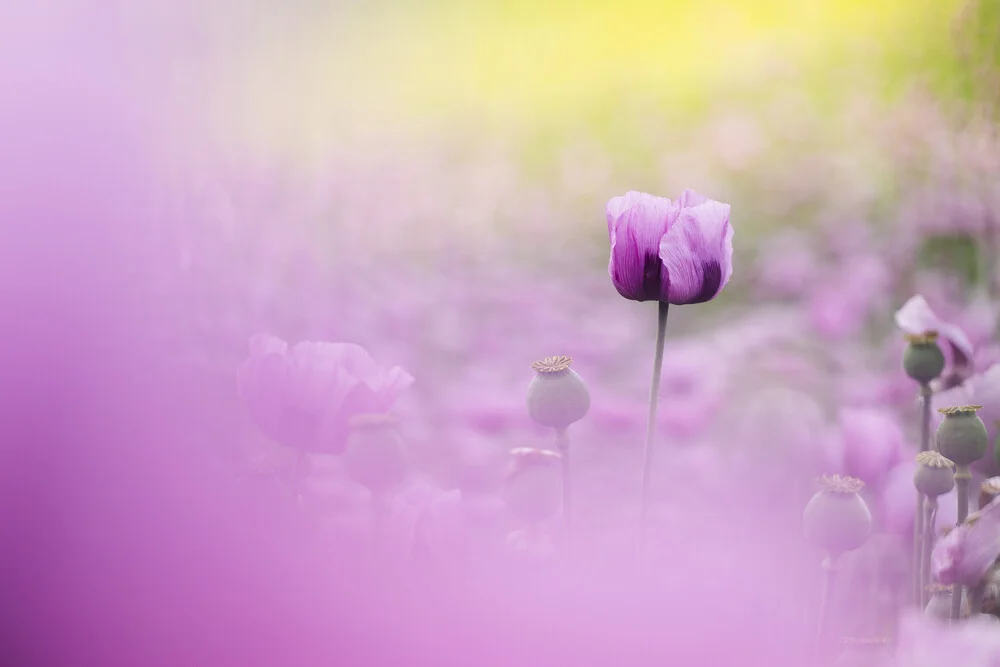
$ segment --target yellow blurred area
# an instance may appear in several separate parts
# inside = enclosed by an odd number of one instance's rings
[[[832,102],[850,93],[858,76],[885,92],[911,72],[920,70],[949,47],[949,23],[959,3],[955,0],[876,0],[594,1],[467,0],[463,2],[385,3],[349,14],[342,10],[307,16],[296,29],[262,35],[236,57],[216,90],[221,128],[228,139],[274,149],[316,151],[336,140],[375,129],[409,131],[471,122],[474,126],[592,124],[617,108],[639,105],[647,112],[669,111],[672,116],[697,114],[701,106],[731,99],[746,104],[755,96],[783,86],[801,89],[813,98]]]

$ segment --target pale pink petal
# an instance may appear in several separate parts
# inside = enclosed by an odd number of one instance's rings
[[[678,201],[679,208],[691,208],[710,201],[707,197],[699,194],[692,190],[685,190],[680,197]]]
[[[256,334],[249,340],[250,357],[263,356],[270,353],[275,353],[283,355],[288,351],[288,344],[279,338],[268,334]]]
[[[938,581],[945,584],[953,584],[958,582],[959,576],[958,562],[961,557],[961,546],[969,526],[963,525],[953,530],[946,536],[938,540],[934,546],[931,557],[931,569],[933,577]]]
[[[965,536],[960,570],[963,582],[968,585],[974,585],[981,580],[1000,555],[1000,503],[994,501],[978,512],[979,517],[968,530]]]
[[[909,299],[895,314],[895,321],[898,327],[908,334],[918,335],[934,331],[938,331],[939,321],[922,295],[918,294]]]

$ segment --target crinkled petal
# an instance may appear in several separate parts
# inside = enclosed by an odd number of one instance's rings
[[[961,557],[962,544],[969,526],[963,525],[953,530],[946,536],[936,542],[931,555],[931,570],[935,579],[944,584],[953,584],[958,582],[959,578],[958,562]]]
[[[931,332],[936,332],[947,345],[951,353],[951,364],[954,369],[967,369],[970,365],[975,352],[971,341],[966,333],[960,327],[942,320],[936,315],[922,295],[918,294],[910,298],[895,314],[896,325],[905,332],[915,335]]]
[[[606,215],[609,231],[609,235],[613,235],[615,229],[618,221],[624,212],[638,203],[644,195],[636,191],[629,191],[626,195],[615,197],[609,200],[606,205]]]
[[[402,368],[398,366],[394,366],[387,371],[382,387],[382,391],[391,394],[394,400],[400,393],[411,386],[415,381],[414,377]]]
[[[940,321],[938,323],[938,334],[951,345],[953,353],[952,365],[962,367],[969,366],[974,354],[974,349],[970,340],[963,330],[956,325]]]
[[[684,208],[694,207],[707,202],[710,201],[707,197],[699,194],[692,190],[685,190],[679,198],[678,203],[679,207]]]
[[[936,332],[949,343],[957,354],[964,358],[966,364],[973,358],[974,348],[967,334],[959,327],[942,320],[936,315],[922,295],[918,294],[910,298],[895,314],[895,320],[897,324],[904,332],[915,335],[931,332]],[[963,359],[956,359],[955,363],[961,366]]]
[[[730,206],[710,200],[695,207],[682,210],[680,216],[661,241],[659,254],[666,273],[666,282],[669,286],[669,302],[673,304],[684,304],[701,303],[715,298],[726,285],[732,273],[732,243],[733,231],[729,221]]]
[[[922,295],[918,294],[910,298],[895,314],[895,321],[898,327],[908,334],[917,335],[938,330],[939,321]]]
[[[961,582],[967,585],[974,585],[980,582],[989,569],[1000,555],[1000,503],[994,501],[978,512],[979,518],[965,531],[959,568]]]
[[[659,258],[659,242],[677,217],[677,208],[669,199],[657,197],[643,193],[630,192],[624,197],[617,197],[608,202],[607,211],[611,249],[609,264],[609,273],[617,290],[627,298],[640,301],[659,300],[664,290],[662,264]]]
[[[336,401],[336,396],[346,394],[359,380],[342,366],[341,344],[315,342],[301,342],[294,347],[290,356],[289,403],[303,413],[318,414],[329,408],[331,403]]]

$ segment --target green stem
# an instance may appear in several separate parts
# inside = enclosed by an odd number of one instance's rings
[[[661,301],[658,304],[658,322],[650,392],[647,425],[647,431],[643,455],[641,490],[639,547],[641,554],[645,546],[652,460],[661,374],[669,303]]]
[[[824,571],[823,584],[821,591],[820,603],[816,629],[814,650],[817,657],[823,652],[826,626],[836,581],[837,570],[838,566],[837,559],[829,555],[821,564]]]
[[[930,574],[931,556],[934,540],[934,526],[937,507],[937,498],[927,497],[924,506],[924,529],[922,537],[922,553],[920,563],[920,594],[917,600],[922,610],[928,601],[928,594],[927,587],[930,582]]]
[[[969,484],[971,477],[968,465],[958,465],[955,474],[958,505],[957,516],[957,526],[965,521],[968,515],[969,497]],[[960,618],[962,593],[963,587],[956,583],[954,586],[952,604],[952,620],[954,621]]]
[[[918,491],[914,519],[913,546],[913,596],[914,604],[922,607],[925,593],[924,589],[927,583],[924,577],[923,566],[921,562],[925,550],[922,543],[925,539],[924,520],[924,503],[927,497]],[[930,447],[931,395],[931,389],[927,383],[921,385],[921,429],[920,452],[928,451]]]
[[[979,584],[969,587],[967,596],[970,612],[970,618],[978,614],[982,613],[982,604],[985,593],[985,586],[981,581]]]
[[[569,440],[566,428],[556,429],[556,441],[557,447],[561,455],[562,483],[562,513],[566,531],[566,538],[568,542],[571,539],[572,529],[572,503],[569,450]]]

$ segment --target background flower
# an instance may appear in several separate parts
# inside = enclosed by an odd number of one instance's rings
[[[368,413],[384,413],[391,407],[400,392],[413,384],[413,377],[399,367],[385,368],[377,364],[362,347],[353,344],[301,342],[289,350],[286,343],[272,336],[258,335],[251,340],[249,357],[239,368],[237,376],[240,393],[253,419],[265,434],[284,445],[311,451],[341,452],[346,438],[350,416]]]

